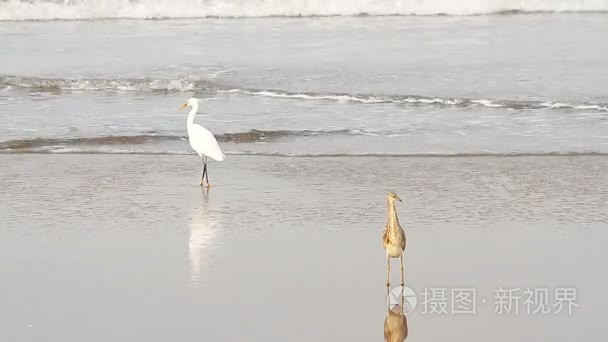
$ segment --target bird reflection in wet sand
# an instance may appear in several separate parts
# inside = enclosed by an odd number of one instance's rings
[[[209,209],[209,189],[203,190],[202,201],[200,205],[195,205],[190,226],[189,250],[190,270],[190,279],[192,288],[197,286],[201,276],[201,270],[205,262],[204,258],[207,257],[204,252],[208,252],[209,248],[214,246],[214,242],[218,236],[218,228],[219,224],[218,220]]]
[[[407,319],[404,313],[404,297],[401,293],[400,300],[400,304],[396,304],[391,306],[390,301],[388,305],[387,316],[384,322],[384,341],[389,342],[404,341],[408,335],[408,328]]]

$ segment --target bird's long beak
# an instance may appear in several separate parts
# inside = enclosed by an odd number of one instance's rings
[[[181,110],[187,107],[188,105],[189,104],[185,103],[178,109]]]
[[[404,202],[396,195],[395,196],[400,202]]]

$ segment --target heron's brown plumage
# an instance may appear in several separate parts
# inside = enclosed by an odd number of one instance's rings
[[[400,254],[403,252],[406,246],[406,237],[404,231],[400,225],[395,205],[395,200],[399,198],[393,193],[389,193],[387,198],[388,214],[387,223],[383,232],[382,238],[385,249],[392,247],[396,247],[400,248],[401,252]],[[394,255],[394,254],[390,257],[399,257],[400,255]]]
[[[388,211],[388,220],[382,236],[383,244],[386,252],[387,260],[387,286],[390,286],[390,258],[400,258],[401,268],[401,285],[404,286],[404,276],[403,255],[406,245],[406,240],[405,233],[399,223],[395,205],[396,200],[402,201],[394,192],[389,192],[387,197]]]

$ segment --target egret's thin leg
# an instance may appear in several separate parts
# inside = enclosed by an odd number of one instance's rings
[[[205,166],[206,174],[205,172],[206,177],[207,187],[210,187],[210,185],[208,177],[208,172],[209,174],[207,167],[207,157],[204,157],[205,162]]]
[[[404,268],[403,259],[403,255],[400,256],[401,268],[401,285],[403,288],[404,284]]]
[[[204,178],[206,178],[208,173],[207,165],[205,162],[204,167],[203,174],[201,180],[201,185],[205,186],[204,185],[205,183]]]
[[[204,186],[204,179],[207,172],[207,166],[205,161],[203,157],[202,159],[203,165],[202,175],[201,177],[201,181],[200,185],[203,186]]]
[[[390,258],[387,254],[387,282],[386,284],[388,288],[390,285]]]

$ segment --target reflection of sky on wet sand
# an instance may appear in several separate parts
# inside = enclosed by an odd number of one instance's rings
[[[583,330],[587,341],[604,341],[607,334],[600,321],[608,314],[605,295],[606,272],[599,272],[608,256],[608,227],[606,158],[290,158],[231,156],[225,162],[212,164],[218,179],[206,202],[198,183],[200,163],[191,156],[169,156],[41,155],[0,155],[0,175],[4,181],[0,201],[0,259],[2,304],[0,327],[2,341],[171,341],[284,341],[296,342],[325,341],[383,341],[384,320],[389,316],[386,300],[386,257],[380,238],[386,220],[385,189],[404,193],[400,219],[409,239],[405,257],[405,282],[418,296],[418,307],[407,317],[409,341],[578,341]],[[528,316],[521,309],[519,315],[495,315],[493,294],[497,287],[577,287],[580,307],[571,315]],[[478,302],[476,315],[424,314],[423,295],[425,288],[446,288],[449,303],[453,288],[475,288]],[[399,273],[395,269],[391,279],[398,285]]]
[[[203,190],[201,203],[194,206],[194,210],[190,224],[190,234],[188,246],[189,250],[190,270],[190,285],[195,288],[200,281],[204,266],[208,259],[210,249],[216,246],[217,242],[219,221],[210,209],[209,196],[210,190]]]

